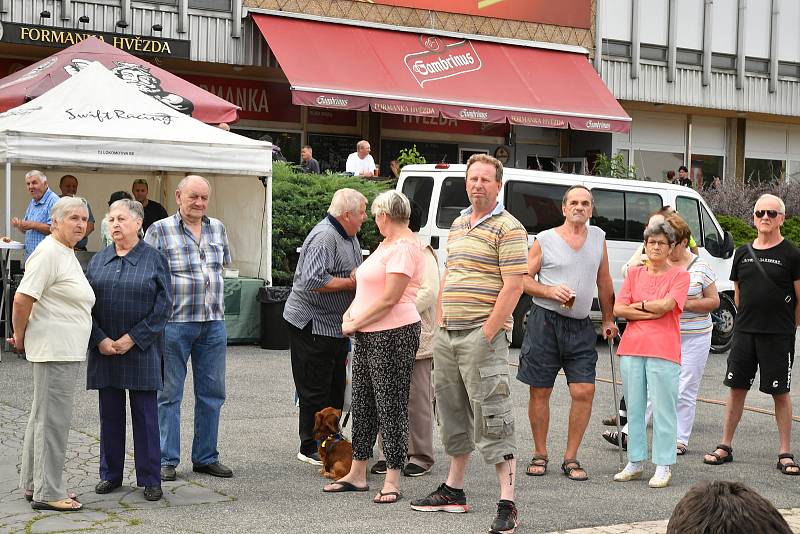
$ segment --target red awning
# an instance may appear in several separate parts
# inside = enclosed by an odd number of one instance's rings
[[[142,92],[181,112],[207,123],[232,123],[238,120],[238,107],[231,103],[188,82],[173,74],[93,37],[88,37],[82,41],[0,80],[0,112],[6,111],[42,94],[94,61],[98,61],[124,81],[132,83]]]
[[[291,84],[294,104],[426,116],[444,116],[448,118],[486,122],[509,122],[513,124],[594,131],[629,132],[631,120],[593,69],[583,54],[362,27],[276,16],[253,14],[254,19]]]

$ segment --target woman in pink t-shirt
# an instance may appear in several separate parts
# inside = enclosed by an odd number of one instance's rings
[[[680,319],[689,288],[689,273],[679,267],[670,266],[667,260],[676,243],[674,228],[663,220],[649,224],[644,233],[645,252],[648,258],[645,265],[631,267],[619,293],[614,308],[615,316],[625,318],[628,322],[618,350],[627,408],[628,426],[628,463],[622,471],[614,476],[615,481],[628,481],[641,478],[648,453],[645,415],[648,396],[653,401],[653,462],[657,465],[656,472],[649,482],[650,487],[660,488],[668,485],[671,478],[670,466],[676,462],[677,417],[676,412],[681,356]]]
[[[355,337],[352,386],[353,442],[353,460],[350,472],[340,480],[324,487],[324,492],[367,491],[367,467],[379,429],[382,437],[387,469],[383,488],[374,498],[375,503],[394,503],[400,499],[400,471],[405,463],[408,446],[408,403],[411,375],[420,338],[420,316],[416,308],[416,299],[424,267],[422,250],[416,237],[408,227],[411,208],[409,200],[400,192],[388,191],[376,196],[371,209],[380,233],[386,238],[356,271],[356,293],[354,301],[343,317],[342,333]]]

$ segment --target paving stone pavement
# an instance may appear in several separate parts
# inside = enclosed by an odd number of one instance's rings
[[[65,467],[65,481],[68,488],[75,491],[83,505],[82,511],[65,513],[32,510],[19,487],[19,471],[21,450],[28,413],[0,402],[0,534],[61,532],[115,529],[139,524],[140,520],[125,516],[126,512],[232,501],[233,498],[195,483],[180,479],[162,484],[164,495],[161,501],[151,502],[144,500],[142,488],[136,487],[133,460],[130,456],[126,462],[127,469],[122,487],[107,495],[99,495],[94,492],[94,486],[98,481],[99,453],[99,441],[97,437],[72,430],[70,434]]]

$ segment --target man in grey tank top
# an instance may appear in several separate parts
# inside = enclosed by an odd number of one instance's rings
[[[526,471],[527,475],[540,476],[545,474],[548,462],[547,441],[549,422],[549,402],[556,377],[560,369],[564,369],[571,397],[567,444],[561,469],[571,480],[585,480],[589,477],[577,459],[578,450],[590,418],[595,388],[595,371],[597,359],[595,331],[589,315],[596,287],[603,318],[603,336],[618,334],[613,315],[613,284],[609,270],[604,231],[587,223],[592,216],[593,200],[590,190],[581,185],[574,185],[567,190],[562,200],[562,209],[565,219],[561,226],[539,233],[529,253],[528,264],[530,277],[525,277],[525,292],[534,298],[521,351],[517,378],[530,386],[529,416],[534,442],[534,455]]]

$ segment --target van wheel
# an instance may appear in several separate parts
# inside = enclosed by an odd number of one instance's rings
[[[527,324],[528,319],[530,312],[532,301],[530,296],[523,294],[520,298],[516,307],[513,313],[513,325],[511,346],[515,348],[520,348],[522,343]]]
[[[710,352],[716,354],[726,352],[730,349],[737,310],[732,298],[728,293],[720,293],[720,306],[714,311],[711,314],[713,325],[712,338]]]

